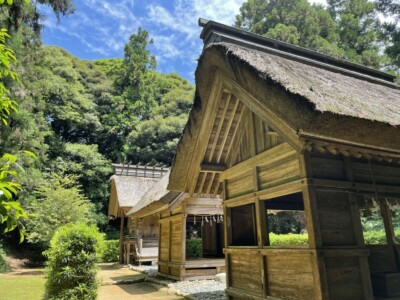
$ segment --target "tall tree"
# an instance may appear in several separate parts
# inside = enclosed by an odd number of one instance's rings
[[[312,5],[306,0],[250,0],[242,4],[240,10],[240,14],[236,16],[235,26],[269,37],[277,39],[307,48],[318,50],[324,49],[324,51],[334,54],[341,54],[336,45],[338,38],[336,24],[328,13],[322,6]]]
[[[391,64],[390,68],[400,73],[400,2],[397,0],[377,0],[376,5],[377,10],[387,19],[383,22],[381,28],[381,37],[386,43],[385,53],[389,56],[391,60]]]
[[[375,2],[368,0],[356,0],[352,1],[338,0],[328,0],[327,9],[320,5],[311,5],[307,0],[249,0],[244,2],[236,19],[235,25],[253,32],[331,55],[376,68],[383,68],[387,63],[386,57],[380,52],[383,41],[383,34],[381,34],[381,26],[378,16]],[[393,7],[390,11],[396,10]],[[391,0],[381,0],[386,2]]]
[[[382,57],[379,51],[379,21],[375,7],[375,3],[368,0],[356,0],[352,1],[334,0],[328,0],[328,10],[331,14],[338,24],[339,34],[340,38],[339,45],[346,53],[346,58],[359,63],[377,68],[380,68],[382,63]]]

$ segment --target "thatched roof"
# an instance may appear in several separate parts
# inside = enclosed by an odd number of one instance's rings
[[[142,197],[160,178],[152,178],[129,176],[122,176],[114,175],[110,178],[112,185],[110,199],[109,210],[108,215],[118,216],[120,208],[128,210],[136,204]]]
[[[201,193],[205,182],[215,192],[221,193],[221,186],[218,175],[213,176],[206,168],[202,171],[202,166],[211,163],[230,168],[236,163],[231,150],[241,146],[237,128],[243,128],[246,117],[241,118],[241,112],[249,110],[295,150],[301,152],[315,145],[338,147],[342,150],[366,153],[367,157],[398,159],[400,155],[400,87],[393,83],[393,76],[385,73],[323,55],[298,47],[283,45],[254,34],[243,32],[236,29],[213,22],[208,22],[204,28],[201,36],[205,43],[205,48],[199,60],[196,72],[196,93],[193,106],[182,136],[177,147],[177,153],[172,165],[170,180],[168,188],[173,191]],[[238,136],[235,140],[234,132]]]
[[[371,82],[357,78],[285,58],[265,52],[246,48],[242,46],[226,43],[214,43],[207,47],[219,47],[223,48],[227,56],[233,56],[254,69],[261,78],[271,80],[282,86],[290,93],[302,96],[312,104],[317,111],[326,112],[358,118],[387,123],[394,126],[400,125],[400,87],[389,86]]]
[[[152,213],[160,209],[168,208],[168,204],[172,202],[180,193],[168,191],[167,187],[169,182],[169,177],[170,173],[168,172],[160,180],[144,193],[140,200],[130,209],[127,215],[132,215],[141,212],[141,216],[148,213]]]

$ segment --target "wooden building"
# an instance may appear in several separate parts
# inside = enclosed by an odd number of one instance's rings
[[[196,94],[193,106],[172,166],[168,190],[192,195],[206,193],[223,196],[225,227],[225,254],[227,273],[227,293],[230,299],[334,299],[340,300],[373,299],[373,288],[377,297],[388,298],[400,295],[399,275],[399,246],[393,230],[391,204],[400,198],[400,87],[394,83],[394,77],[385,73],[210,21],[199,19],[203,29],[201,36],[205,44],[196,73]],[[269,210],[304,212],[309,242],[301,246],[270,246],[270,223],[266,215]],[[384,222],[387,241],[384,245],[368,246],[364,241],[360,211],[373,203],[379,207]]]
[[[143,166],[139,165],[131,165],[113,164],[116,173],[110,178],[111,184],[111,189],[108,213],[109,217],[117,217],[121,218],[120,233],[120,263],[128,264],[132,262],[140,263],[144,261],[156,261],[158,249],[158,219],[153,217],[144,218],[140,220],[136,218],[126,218],[128,212],[133,206],[137,204],[144,194],[155,184],[159,181],[162,176],[168,172],[169,168]],[[146,248],[143,253],[142,248]]]
[[[159,218],[159,237],[158,270],[159,274],[168,277],[179,280],[211,279],[217,274],[224,271],[225,262],[223,251],[223,218],[222,199],[218,196],[194,195],[190,198],[187,193],[171,192],[167,190],[169,179],[168,173],[144,195],[140,200],[128,213],[129,218],[139,219],[153,217]],[[186,245],[192,248],[196,245],[190,237],[194,234],[201,243],[201,251],[194,257],[190,251],[186,251]]]

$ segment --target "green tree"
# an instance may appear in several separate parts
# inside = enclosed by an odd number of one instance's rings
[[[379,52],[379,28],[378,30],[379,21],[375,7],[375,3],[371,1],[367,0],[344,1],[340,0],[328,0],[328,10],[331,14],[338,24],[340,40],[339,45],[346,53],[347,59],[361,63],[365,65],[377,68],[381,67],[382,58]]]
[[[147,31],[139,27],[137,33],[130,35],[129,42],[125,45],[124,52],[124,56],[121,75],[116,81],[117,86],[121,93],[121,99],[127,111],[126,113],[131,113],[140,119],[147,119],[149,112],[154,105],[154,99],[149,97],[149,93],[145,83],[145,77],[148,72],[155,69],[156,65],[155,56],[150,54],[148,46],[154,42],[150,39]]]
[[[376,3],[376,7],[378,11],[386,17],[387,17],[387,21],[383,22],[381,28],[381,37],[385,42],[385,52],[391,60],[390,68],[398,72],[399,74],[400,68],[400,5],[399,1],[395,0],[378,0]]]
[[[0,157],[0,224],[5,223],[4,233],[14,230],[15,228],[19,228],[21,238],[21,242],[25,236],[23,222],[27,217],[27,215],[18,202],[12,201],[17,194],[20,188],[20,184],[13,181],[13,177],[18,177],[18,172],[12,169],[15,164],[16,164],[17,156],[5,153]],[[0,127],[8,125],[8,120],[12,111],[16,111],[17,103],[9,97],[9,91],[4,85],[3,80],[10,78],[15,81],[18,81],[18,75],[11,70],[11,64],[16,62],[16,58],[13,51],[6,46],[6,38],[9,37],[5,29],[0,29],[0,79],[2,79],[0,82],[0,120],[4,123]]]
[[[288,42],[293,42],[303,47],[318,50],[320,45],[324,43],[325,49],[329,43],[332,52],[337,52],[336,43],[338,39],[336,28],[336,24],[329,14],[322,6],[312,5],[306,0],[250,0],[242,4],[240,10],[240,14],[236,16],[235,26],[263,35]]]
[[[61,226],[68,225],[72,225],[78,223],[95,224],[94,209],[93,204],[83,195],[81,187],[77,182],[77,176],[51,173],[47,181],[36,190],[37,196],[37,201],[33,202],[29,210],[32,215],[28,220],[26,227],[29,234],[28,241],[32,243],[36,243],[40,245],[47,246],[54,234]]]
[[[51,169],[55,172],[75,176],[77,177],[77,181],[81,187],[83,194],[93,203],[96,208],[97,215],[96,218],[97,224],[102,225],[108,221],[104,218],[108,202],[109,188],[108,178],[112,175],[113,170],[111,166],[111,162],[98,152],[98,146],[94,144],[90,145],[75,143],[64,143],[63,148],[58,157],[51,160],[48,164],[50,169]]]
[[[366,0],[345,1],[341,0],[329,0],[327,9],[320,5],[312,5],[306,0],[249,0],[244,2],[236,19],[235,26],[263,35],[324,53],[379,69],[388,65],[388,60],[380,51],[383,44],[387,38],[383,32],[383,28],[378,17],[378,6],[383,10],[384,5],[376,6],[377,2]],[[386,52],[395,61],[397,51],[396,44],[397,36],[392,27],[385,27],[391,36],[390,41],[392,48]],[[393,13],[398,7],[394,6],[387,10]],[[380,0],[385,2],[392,1],[388,0]]]
[[[129,134],[127,146],[127,154],[128,160],[135,163],[144,162],[162,163],[168,165],[170,165],[175,154],[177,144],[187,120],[188,113],[192,104],[194,93],[193,86],[175,74],[165,75],[153,75],[154,81],[153,88],[158,96],[156,97],[159,104],[154,107],[151,112],[148,120],[142,120],[135,130]]]

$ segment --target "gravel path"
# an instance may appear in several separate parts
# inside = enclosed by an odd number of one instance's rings
[[[221,283],[214,280],[206,280],[184,281],[176,281],[162,277],[157,275],[157,266],[149,266],[145,265],[139,266],[130,265],[129,268],[132,270],[144,273],[150,277],[145,280],[161,285],[167,286],[170,291],[169,293],[173,292],[179,295],[184,295],[187,299],[198,300],[226,300],[225,292],[226,284]]]
[[[180,291],[184,295],[188,294],[190,299],[203,300],[223,300],[227,299],[224,292],[226,285],[221,283],[214,280],[198,280],[194,281],[186,281],[178,282],[174,283],[174,288]]]

